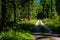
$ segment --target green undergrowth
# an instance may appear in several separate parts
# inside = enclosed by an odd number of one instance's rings
[[[8,26],[13,29],[16,30],[20,31],[21,30],[29,31],[32,32],[35,26],[35,24],[37,21],[37,19],[33,19],[31,20],[26,20],[17,22],[17,24],[10,25],[10,23]]]
[[[28,20],[20,21],[15,24],[12,22],[7,23],[7,31],[5,32],[0,32],[0,40],[32,40],[32,32],[35,26],[35,24],[37,21],[37,19],[31,19],[33,20]]]
[[[60,34],[60,20],[59,22],[60,19],[43,19],[43,21],[45,24],[47,26],[51,28],[51,30],[55,31],[55,32]]]
[[[19,21],[18,24],[24,24],[22,23],[31,24],[35,24],[37,21],[37,19],[33,19],[29,20]]]
[[[1,32],[0,35],[0,40],[32,40],[32,35],[28,32],[24,31],[18,32],[16,30],[16,32],[12,30],[11,30],[7,32]]]
[[[20,30],[31,31],[32,31],[35,26],[35,24],[37,21],[37,19],[30,19],[32,20],[27,20],[19,21],[15,24],[12,22],[7,23],[7,25],[8,29],[12,28],[12,29],[20,31]]]

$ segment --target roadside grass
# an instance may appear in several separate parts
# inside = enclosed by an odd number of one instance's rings
[[[19,32],[15,32],[12,30],[11,30],[7,32],[1,32],[0,35],[0,40],[32,40],[32,35],[28,32],[23,32],[25,31]]]
[[[60,34],[60,22],[58,18],[58,20],[54,19],[43,19],[43,21],[47,27],[48,25],[49,29],[50,27],[52,31],[53,30],[55,32]]]

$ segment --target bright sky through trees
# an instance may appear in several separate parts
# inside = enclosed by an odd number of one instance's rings
[[[39,4],[41,0],[37,0],[37,1]]]

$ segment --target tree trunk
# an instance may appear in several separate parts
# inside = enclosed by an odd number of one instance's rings
[[[15,0],[13,0],[13,4],[14,14],[14,23],[16,23],[16,7]]]
[[[45,0],[43,0],[43,5],[42,3],[43,9],[42,10],[44,14],[45,9],[44,11],[45,5]]]
[[[31,16],[30,9],[30,0],[28,3],[28,19],[29,21]]]
[[[16,23],[16,5],[14,5],[14,23]]]
[[[47,3],[46,7],[47,5],[46,12],[46,18],[48,18],[49,6]]]
[[[1,8],[2,12],[2,26],[1,24],[0,30],[3,30],[4,31],[6,27],[6,0],[2,0],[2,10]]]
[[[51,1],[51,15],[52,13],[52,0]]]

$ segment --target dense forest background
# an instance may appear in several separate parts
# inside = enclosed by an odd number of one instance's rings
[[[59,31],[60,30],[60,1],[59,0],[40,0],[40,1],[37,1],[37,0],[0,0],[0,33],[1,33],[1,36],[0,39],[3,39],[4,40],[6,36],[7,37],[7,40],[9,40],[9,38],[12,39],[13,38],[13,40],[14,40],[16,39],[19,40],[21,39],[23,40],[26,39],[28,36],[31,36],[32,38],[31,33],[32,33],[35,23],[37,22],[38,19],[37,18],[36,16],[37,16],[37,15],[39,12],[43,12],[44,15],[45,15],[44,19],[42,19],[45,24],[46,25],[51,28],[51,30],[53,30],[54,32],[56,32],[56,33],[60,33]],[[24,34],[26,37],[21,37]],[[19,39],[18,36],[22,38]],[[4,35],[3,37],[2,35]],[[8,38],[7,36],[9,36]],[[14,32],[15,32],[15,35]],[[38,11],[40,11],[38,12]],[[19,33],[21,33],[19,34]],[[10,35],[10,34],[12,34]],[[29,35],[27,36],[27,35]],[[16,36],[14,37],[14,36]],[[15,37],[17,37],[15,38]],[[7,34],[7,35],[6,35]],[[9,34],[9,35],[8,35]],[[13,34],[14,34],[14,35]],[[20,35],[20,36],[19,36]],[[30,38],[30,37],[29,38]],[[31,40],[31,39],[30,40]]]

